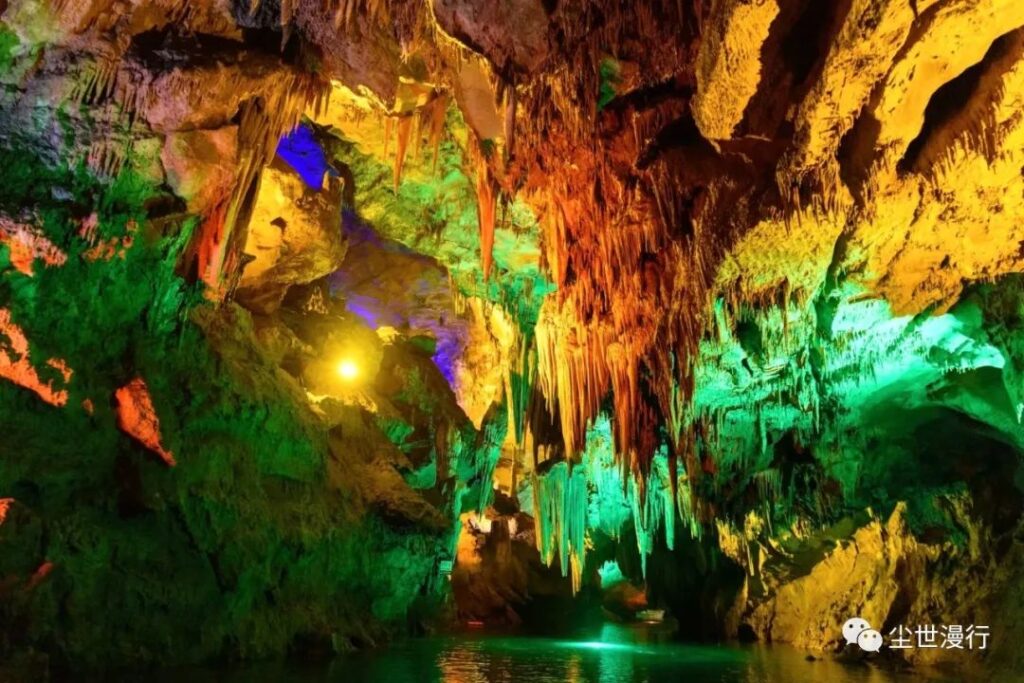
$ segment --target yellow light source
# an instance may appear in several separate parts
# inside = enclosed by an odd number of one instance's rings
[[[345,359],[340,362],[337,368],[337,371],[341,378],[347,381],[355,380],[359,373],[359,369],[355,362],[349,359]]]

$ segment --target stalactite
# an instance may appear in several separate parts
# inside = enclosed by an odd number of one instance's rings
[[[291,70],[267,82],[242,103],[239,109],[239,161],[234,191],[224,206],[219,205],[212,216],[206,217],[200,239],[208,240],[207,244],[191,250],[198,258],[198,274],[210,287],[209,295],[216,300],[230,293],[238,277],[241,260],[236,253],[244,243],[245,224],[261,169],[273,157],[280,135],[296,125],[305,111],[320,112],[329,91],[329,84],[310,74]],[[94,62],[78,80],[73,95],[79,102],[96,102],[109,99],[115,100],[123,117],[132,120],[139,111],[150,111],[169,96],[184,96],[195,92],[202,75],[188,70],[176,70],[158,79],[145,70],[120,69],[120,57],[107,56]],[[91,145],[87,161],[92,168],[102,175],[114,176],[125,163],[127,146],[105,143]],[[238,223],[243,224],[241,230],[234,230]]]
[[[674,493],[675,485],[669,480],[667,458],[663,454],[652,461],[652,472],[646,481],[634,476],[629,479],[634,526],[643,574],[646,578],[647,559],[657,542],[657,533],[663,529],[666,546],[670,551],[674,547],[676,510],[677,506]],[[648,488],[646,495],[641,495],[641,486]]]
[[[220,300],[224,295],[223,285],[220,281],[218,268],[214,265],[223,262],[225,255],[221,252],[224,247],[224,221],[229,197],[224,197],[204,218],[197,231],[195,241],[189,249],[189,254],[186,258],[186,263],[194,264],[196,277],[206,285],[205,293],[208,298],[214,301]]]
[[[492,270],[495,234],[498,185],[489,167],[486,153],[483,147],[484,143],[475,140],[471,147],[474,151],[472,156],[475,175],[475,186],[477,198],[478,219],[480,235],[481,267],[485,281],[489,279]]]
[[[397,128],[396,151],[393,172],[394,191],[397,193],[401,179],[410,140],[412,128],[413,116],[402,116],[398,118],[396,128]]]
[[[575,573],[585,567],[587,531],[597,531],[613,539],[619,539],[625,526],[632,523],[645,572],[646,560],[661,537],[667,548],[673,549],[675,540],[677,507],[692,537],[700,537],[702,521],[694,514],[695,504],[690,486],[684,475],[679,481],[673,481],[667,451],[662,448],[653,460],[649,475],[641,479],[631,473],[623,473],[615,455],[611,421],[602,413],[588,431],[581,463],[556,462],[545,474],[533,474],[530,480],[538,547],[542,560],[550,565],[558,557],[565,575],[570,568]],[[641,488],[646,488],[646,495],[641,495]]]
[[[514,157],[515,153],[515,121],[517,109],[517,94],[514,81],[507,85],[505,89],[506,96],[503,108],[504,114],[504,132],[506,153],[508,157]]]
[[[770,468],[754,474],[754,478],[760,500],[770,502],[775,502],[780,498],[782,487],[781,473],[776,469]]]
[[[121,62],[119,55],[97,55],[93,60],[87,62],[78,74],[75,79],[71,94],[72,100],[80,104],[97,105],[109,99],[115,92],[119,77]]]
[[[114,399],[117,409],[117,427],[157,455],[168,467],[175,467],[177,463],[172,452],[163,447],[159,420],[148,387],[142,378],[137,377],[114,392]]]
[[[494,490],[493,485],[494,473],[501,455],[502,447],[508,430],[508,413],[504,406],[497,404],[493,404],[483,420],[479,442],[475,450],[476,461],[473,465],[480,482],[480,497],[475,510],[485,511],[491,504]]]
[[[221,249],[210,250],[214,257],[210,264],[210,279],[223,284],[217,290],[230,295],[241,275],[239,254],[244,245],[246,228],[262,169],[274,155],[280,136],[297,125],[307,107],[319,112],[329,90],[324,84],[300,73],[294,73],[282,87],[271,91],[264,97],[258,97],[245,101],[240,108],[239,139],[239,164],[233,193],[227,203],[223,218]]]
[[[575,468],[570,472],[568,462],[558,462],[543,476],[534,476],[532,480],[537,546],[543,561],[549,565],[558,557],[563,577],[571,575],[574,592],[580,588],[586,550],[587,486],[583,470]]]
[[[512,412],[513,432],[516,446],[522,445],[525,440],[526,419],[529,401],[533,392],[534,380],[536,373],[536,360],[535,341],[532,329],[528,334],[518,333],[515,347],[519,350],[515,368],[510,368],[509,374],[510,406]]]
[[[280,22],[285,32],[286,32],[293,19],[296,0],[279,0],[280,4]]]
[[[686,475],[681,475],[677,481],[676,489],[677,493],[676,503],[680,518],[687,526],[691,538],[698,539],[702,537],[704,520],[697,510],[697,501],[693,494],[690,482]]]
[[[449,101],[449,96],[443,92],[433,99],[424,109],[422,115],[428,116],[428,138],[432,151],[432,171],[436,173],[440,156],[440,146],[443,135]]]

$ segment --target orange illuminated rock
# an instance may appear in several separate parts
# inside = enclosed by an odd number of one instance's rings
[[[123,238],[113,237],[106,239],[100,239],[98,232],[98,217],[94,212],[80,223],[79,236],[89,244],[90,248],[84,252],[83,257],[88,261],[104,260],[108,261],[116,257],[123,259],[134,242],[134,238],[139,226],[133,221],[129,221],[127,228],[127,233]]]
[[[33,391],[46,402],[56,406],[62,406],[67,402],[68,391],[54,388],[53,381],[44,382],[39,376],[29,357],[29,342],[21,328],[12,321],[10,311],[6,309],[0,309],[0,377]],[[66,383],[70,381],[73,372],[62,359],[48,359],[45,364],[60,373]]]
[[[13,498],[0,498],[0,524],[3,524],[6,518],[9,509],[14,500]]]
[[[29,276],[33,276],[33,264],[36,259],[41,259],[48,266],[53,267],[63,265],[66,261],[66,254],[47,239],[38,229],[28,225],[15,222],[5,216],[0,216],[0,244],[6,244],[10,251],[9,257],[12,264],[19,272]]]
[[[168,134],[161,153],[161,161],[167,173],[168,183],[185,201],[189,210],[205,216],[229,194],[234,184],[238,152],[238,127],[231,125],[211,130],[188,130]]]
[[[768,37],[769,27],[779,13],[779,5],[773,0],[761,0],[757,2],[744,2],[740,0],[725,0],[712,14],[706,26],[707,33],[698,54],[696,70],[697,89],[692,105],[694,117],[703,134],[710,139],[729,138],[742,119],[744,111],[750,99],[755,95],[760,78],[762,45]]]
[[[147,386],[142,378],[136,378],[124,386],[116,390],[115,397],[117,404],[117,423],[119,428],[156,454],[169,466],[174,467],[176,463],[173,453],[164,449],[161,442],[160,424]]]

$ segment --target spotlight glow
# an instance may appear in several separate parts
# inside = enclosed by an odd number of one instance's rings
[[[354,380],[359,374],[359,369],[355,362],[349,359],[346,359],[341,361],[337,367],[337,371],[341,378],[348,381]]]

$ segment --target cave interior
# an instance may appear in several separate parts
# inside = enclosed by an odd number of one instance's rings
[[[985,624],[992,640],[971,657],[940,647],[853,654],[857,664],[995,675],[1024,670],[1024,436],[1024,4],[1004,0],[0,0],[0,660],[19,673],[344,655],[427,634],[495,629],[544,634],[587,622],[661,622],[679,642],[787,644],[814,658],[851,658],[843,622],[859,616],[884,635],[905,624]]]

